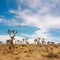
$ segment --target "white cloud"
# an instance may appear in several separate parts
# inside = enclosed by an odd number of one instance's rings
[[[32,35],[30,36],[34,38],[39,36],[42,37],[43,37],[47,40],[51,39],[52,40],[56,37],[52,37],[50,34],[49,32],[48,34],[49,29],[53,28],[57,28],[60,29],[60,17],[55,17],[48,14],[46,14],[45,12],[49,11],[51,7],[51,5],[47,5],[47,9],[46,6],[44,6],[39,10],[38,11],[36,14],[32,14],[32,15],[26,13],[30,13],[30,10],[28,9],[23,11],[19,10],[21,11],[17,11],[15,12],[18,16],[19,17],[23,18],[24,22],[20,24],[22,25],[26,25],[33,26],[37,28],[40,28],[40,30],[34,31],[36,32]],[[45,14],[44,16],[38,15],[40,14],[42,14],[40,13],[45,13]],[[29,1],[31,4],[29,5],[31,5],[33,4]],[[33,6],[32,5],[32,7],[33,7]],[[34,7],[35,7],[35,6],[34,5]],[[13,12],[14,14],[14,11]]]
[[[40,1],[42,0],[29,0],[31,1],[27,0],[19,0],[18,3],[20,6],[20,2],[21,3],[25,5],[30,7],[28,8],[33,8],[31,9],[38,7],[36,6],[40,5]]]
[[[40,28],[40,30],[35,31],[35,33],[33,35],[31,35],[32,38],[38,37],[39,36],[39,37],[44,37],[46,40],[53,40],[55,37],[53,37],[50,35],[50,33],[48,33],[49,29],[56,28],[60,29],[60,17],[55,17],[50,15],[45,15],[45,16],[39,16],[39,14],[34,14],[33,16],[31,15],[26,14],[26,12],[24,11],[22,12],[20,11],[20,12],[18,12],[18,14],[20,17],[23,18],[24,22],[23,23],[21,23],[21,25],[29,25],[29,26],[33,26],[37,28]],[[20,12],[21,12],[21,13]]]
[[[23,21],[22,25],[30,25],[40,28],[60,28],[59,25],[60,27],[60,17],[56,17],[48,15],[42,16],[37,15],[39,14],[34,14],[33,16],[29,15],[28,16],[24,10],[23,12],[19,13],[18,11],[18,13],[21,18],[23,18],[24,22]]]
[[[1,17],[0,19],[0,23],[2,21]]]
[[[48,33],[50,29],[54,28],[58,29],[56,28],[60,29],[60,17],[45,16],[43,17],[42,18],[38,16],[36,17],[37,16],[33,17],[35,16],[31,17],[33,18],[29,17],[24,20],[26,20],[24,24],[36,27],[36,28],[40,28],[40,30],[38,30],[31,36],[35,37],[39,37],[37,36],[42,37],[43,37],[47,40],[50,40],[48,39],[52,40],[56,37],[53,37],[49,34],[51,33]]]

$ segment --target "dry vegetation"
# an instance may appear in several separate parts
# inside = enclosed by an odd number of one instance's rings
[[[41,45],[33,44],[14,44],[14,48],[12,48],[5,44],[0,44],[0,60],[60,60],[60,45],[57,44],[53,45],[46,45],[48,44],[43,45],[39,44]]]
[[[14,43],[16,44],[13,44],[13,40],[15,39],[16,33],[19,33],[17,31],[13,30],[8,30],[7,32],[9,35],[11,39],[7,40],[6,39],[6,44],[2,44],[2,41],[0,41],[0,60],[60,60],[60,43],[58,44],[53,43],[55,42],[49,42],[48,40],[47,44],[44,38],[41,38],[43,39],[39,38],[39,37],[34,40],[34,44],[29,44],[28,39],[29,38],[23,39],[21,40],[23,41],[18,40]],[[18,42],[18,44],[15,43]]]

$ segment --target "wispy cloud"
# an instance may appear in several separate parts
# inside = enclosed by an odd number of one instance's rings
[[[1,17],[0,19],[0,23],[2,21]]]

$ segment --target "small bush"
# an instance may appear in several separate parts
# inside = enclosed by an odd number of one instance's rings
[[[16,60],[17,58],[17,60],[21,58],[19,57],[15,57]]]
[[[56,48],[58,48],[58,46],[56,45],[53,46]]]
[[[12,49],[12,46],[9,46],[9,49]]]
[[[57,53],[60,55],[60,52]]]
[[[47,54],[47,57],[50,58],[58,58],[58,55],[51,52]]]
[[[26,57],[30,57],[32,55],[28,54],[27,53]]]
[[[19,53],[16,51],[14,51],[14,55],[18,55]]]
[[[47,54],[49,51],[47,48],[46,50]]]
[[[34,50],[33,49],[29,49],[29,52],[33,52]]]
[[[24,51],[24,53],[28,53],[28,51]]]
[[[26,47],[28,45],[24,44],[23,43],[22,47]]]

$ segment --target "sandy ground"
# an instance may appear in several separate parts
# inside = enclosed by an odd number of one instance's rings
[[[3,44],[4,45],[0,44],[0,60],[60,60],[60,45],[38,45],[34,44],[22,45],[14,45],[15,48],[13,49],[8,49],[8,46]]]

